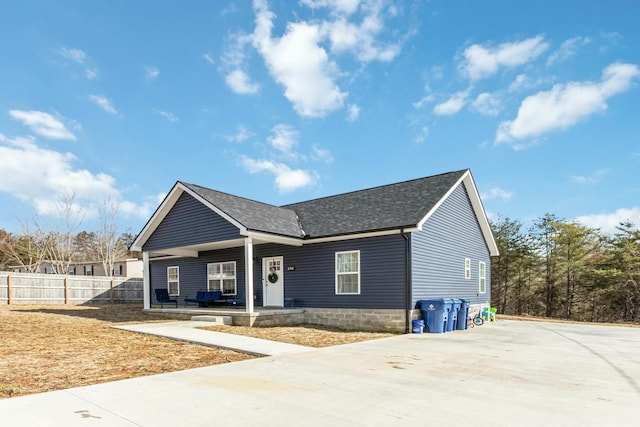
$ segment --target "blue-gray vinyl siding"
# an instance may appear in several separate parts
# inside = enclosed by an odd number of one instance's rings
[[[143,251],[151,251],[234,239],[241,237],[238,228],[217,214],[209,208],[188,194],[183,193],[169,212],[143,246]]]
[[[325,308],[397,309],[402,309],[405,305],[406,270],[405,266],[406,242],[400,234],[386,236],[365,238],[345,241],[312,244],[299,247],[276,245],[262,245],[254,247],[254,254],[258,259],[254,266],[255,289],[260,302],[262,293],[262,257],[283,256],[284,268],[284,297],[296,298],[296,306],[304,307]],[[335,260],[336,252],[351,251],[360,250],[360,295],[336,295]],[[296,268],[288,272],[287,267]]]
[[[197,258],[179,258],[152,260],[150,264],[150,273],[151,295],[152,300],[155,304],[155,294],[153,290],[159,288],[167,289],[167,268],[173,266],[179,267],[179,296],[176,298],[182,303],[186,297],[194,298],[197,290],[207,290],[207,264],[211,263],[236,261],[236,285],[238,297],[244,298],[245,294],[244,248],[230,248],[224,250],[201,252]]]
[[[470,299],[472,303],[480,303],[490,301],[490,255],[464,186],[461,183],[424,224],[422,231],[412,233],[412,290],[414,307],[417,300],[438,297],[464,298]],[[479,294],[479,261],[484,261],[486,265],[486,293]],[[465,279],[465,258],[471,259],[471,279]]]
[[[298,247],[272,244],[258,245],[254,246],[254,259],[253,263],[255,304],[259,308],[263,303],[263,282],[262,259],[267,257],[283,256],[284,298],[296,298],[296,305],[300,307],[331,308],[403,309],[405,305],[406,270],[405,265],[406,244],[401,234],[394,235],[315,244]],[[239,247],[215,251],[201,252],[198,258],[176,258],[164,260],[152,260],[150,264],[151,289],[167,288],[167,266],[178,266],[180,277],[180,294],[177,299],[182,302],[185,297],[193,297],[197,291],[207,289],[207,263],[236,261],[236,269],[238,297],[245,298],[245,288],[244,247]],[[335,252],[360,250],[360,295],[335,295]],[[294,271],[289,271],[286,267],[295,267]],[[155,302],[153,290],[151,299]]]

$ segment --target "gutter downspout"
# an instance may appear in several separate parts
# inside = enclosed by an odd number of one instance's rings
[[[405,258],[405,274],[406,278],[405,289],[405,334],[409,334],[411,331],[411,314],[411,304],[412,300],[411,289],[411,242],[409,238],[410,234],[405,233],[404,229],[401,229],[401,234],[406,243]]]

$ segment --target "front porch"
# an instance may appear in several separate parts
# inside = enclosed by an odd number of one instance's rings
[[[250,313],[244,310],[244,307],[240,308],[212,307],[214,308],[200,307],[158,308],[153,306],[142,311],[147,315],[180,320],[190,320],[195,316],[211,316],[232,317],[232,325],[239,326],[261,327],[278,326],[287,326],[305,323],[305,310],[300,308],[267,308],[261,307],[256,309]]]

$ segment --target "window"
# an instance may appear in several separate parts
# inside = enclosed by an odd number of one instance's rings
[[[122,273],[122,266],[120,264],[116,264],[114,267],[113,275],[116,276],[120,276]]]
[[[92,276],[93,274],[93,272],[92,265],[86,265],[84,268],[86,277],[87,276]]]
[[[68,269],[68,274],[71,275],[75,275],[76,273],[76,267],[72,266],[69,266]]]
[[[486,266],[485,262],[480,261],[479,264],[479,293],[486,293]]]
[[[221,291],[223,295],[237,295],[236,268],[236,261],[231,262],[213,263],[207,264],[208,278],[208,291]]]
[[[179,267],[175,266],[170,266],[172,267],[167,267],[167,275],[168,291],[169,295],[174,296],[179,296]]]
[[[351,251],[349,252],[337,252],[335,261],[336,275],[336,294],[360,294],[360,251]]]
[[[465,270],[464,275],[465,273],[465,279],[471,279],[471,259],[467,258],[465,258]]]

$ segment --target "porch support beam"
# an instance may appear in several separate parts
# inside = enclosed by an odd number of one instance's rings
[[[144,309],[150,309],[150,269],[149,256],[149,252],[143,252],[143,305]]]
[[[254,302],[253,271],[253,243],[252,238],[249,237],[244,240],[245,266],[245,288],[246,308],[246,312],[250,314],[254,313]]]

